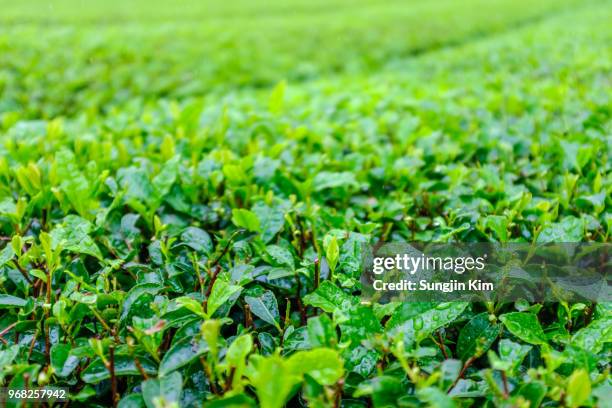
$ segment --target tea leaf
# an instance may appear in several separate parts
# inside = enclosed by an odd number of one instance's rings
[[[531,313],[516,312],[512,313],[508,313],[500,316],[500,320],[511,333],[527,343],[534,344],[546,344],[547,341],[541,326],[536,316]]]

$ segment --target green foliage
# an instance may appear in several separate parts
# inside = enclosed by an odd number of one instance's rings
[[[535,344],[546,344],[546,339],[543,330],[535,314],[526,312],[515,312],[506,314],[500,316],[500,320],[511,333],[520,339],[528,343]]]
[[[386,242],[609,242],[611,226],[610,97],[610,8],[607,0],[486,0],[388,2],[335,0],[200,2],[101,2],[56,1],[51,9],[29,2],[1,2],[0,25],[0,386],[7,387],[63,386],[70,389],[71,405],[135,407],[451,407],[606,406],[612,388],[609,371],[612,336],[612,306],[607,303],[437,303],[415,302],[372,304],[361,300],[362,245]]]
[[[232,222],[238,227],[244,228],[250,231],[255,232],[260,232],[260,222],[256,214],[251,211],[244,209],[232,209]]]
[[[501,328],[499,324],[491,320],[491,316],[487,312],[478,314],[474,317],[462,328],[458,338],[457,349],[458,357],[465,361],[472,357],[478,357],[485,353],[497,339],[501,332]]]
[[[258,317],[270,324],[274,326],[280,330],[279,314],[278,305],[274,294],[270,291],[265,291],[261,296],[255,297],[246,296],[245,301],[250,307],[251,311]]]
[[[575,407],[582,406],[590,396],[591,390],[589,375],[585,370],[577,370],[569,377],[567,387],[568,401],[570,406]]]

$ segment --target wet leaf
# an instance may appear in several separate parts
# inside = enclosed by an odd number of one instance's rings
[[[110,378],[110,372],[99,357],[93,360],[81,374],[81,378],[87,383],[98,383],[103,380]],[[117,355],[115,358],[115,376],[141,376],[140,372],[133,358],[125,355]],[[140,363],[146,374],[155,375],[157,372],[155,365],[149,360],[145,358],[139,358]]]
[[[162,377],[198,359],[198,358],[209,350],[208,344],[204,340],[191,337],[186,337],[176,342],[162,357],[159,367],[159,376]]]
[[[256,297],[246,296],[245,300],[250,307],[253,314],[270,324],[280,329],[280,318],[277,301],[274,295],[271,291],[266,291],[260,296]]]
[[[512,313],[508,313],[500,316],[500,320],[511,333],[520,339],[531,344],[546,344],[547,341],[541,326],[535,314],[522,312],[516,312]]]
[[[496,323],[492,323],[488,313],[481,313],[472,318],[461,330],[458,340],[457,347],[458,357],[465,361],[471,357],[478,357],[485,353],[497,339],[501,332],[501,326]]]

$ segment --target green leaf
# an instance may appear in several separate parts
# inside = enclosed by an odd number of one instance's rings
[[[295,351],[304,350],[311,348],[311,346],[308,341],[307,328],[304,326],[296,328],[293,326],[289,326],[284,332],[283,350],[287,355]]]
[[[535,314],[531,313],[517,312],[512,313],[508,313],[500,316],[500,320],[511,333],[520,339],[531,344],[548,344],[545,335]]]
[[[244,228],[252,232],[261,232],[260,222],[255,213],[249,210],[245,209],[232,209],[232,221],[236,226],[240,228]]]
[[[78,394],[71,395],[71,399],[72,399],[76,401],[83,402],[90,398],[91,398],[97,394],[96,390],[90,385],[84,385],[86,386],[77,393]],[[134,407],[135,408],[144,406],[144,402],[142,405],[129,405],[125,406],[119,405],[123,408],[130,408]]]
[[[357,181],[354,174],[350,172],[344,172],[336,173],[332,172],[322,171],[317,174],[314,178],[313,182],[314,186],[314,191],[321,191],[323,190],[341,187],[357,187],[358,185]]]
[[[332,236],[325,245],[325,249],[326,259],[329,265],[330,270],[333,274],[336,268],[338,262],[339,256],[339,248],[337,240],[335,236]]]
[[[521,385],[519,389],[516,392],[516,394],[522,396],[526,400],[530,402],[530,407],[540,407],[543,400],[546,394],[546,386],[539,382],[531,382],[526,384]]]
[[[252,350],[253,343],[251,335],[246,334],[238,337],[232,342],[227,351],[226,356],[226,360],[230,365],[235,367],[239,366],[243,364],[245,359]]]
[[[293,270],[295,266],[293,256],[289,250],[280,246],[276,245],[268,245],[266,249],[267,254],[271,257],[272,261],[275,266],[284,266],[288,267]]]
[[[371,308],[364,306],[358,306],[350,310],[346,311],[345,321],[340,323],[341,339],[341,343],[347,345],[342,354],[347,369],[366,377],[375,369],[376,364],[379,354],[370,344],[376,335],[382,333],[382,327],[380,323],[376,318]]]
[[[50,354],[51,364],[54,370],[55,374],[61,377],[66,377],[70,375],[74,369],[78,366],[79,362],[79,358],[70,354],[71,350],[71,346],[68,344],[55,344],[51,347]]]
[[[563,218],[561,222],[550,224],[543,229],[538,236],[537,241],[539,243],[544,243],[579,242],[583,240],[585,225],[583,220],[572,216]]]
[[[270,96],[269,104],[269,108],[270,112],[274,113],[278,113],[282,110],[284,98],[285,91],[288,83],[284,80],[282,80],[274,87]]]
[[[574,371],[568,380],[567,389],[567,394],[569,405],[572,407],[578,407],[583,405],[589,397],[591,393],[591,383],[587,371],[580,369],[575,371]]]
[[[292,371],[285,360],[276,354],[265,357],[260,355],[252,355],[245,373],[254,389],[262,408],[282,408],[292,394],[295,390],[294,386],[298,384],[301,380],[301,375]]]
[[[7,245],[1,252],[0,250],[0,267],[4,266],[5,265],[12,259],[15,254],[13,249],[11,245]]]
[[[498,238],[502,242],[508,242],[508,220],[505,216],[491,215],[486,218],[486,224],[490,229],[494,231]]]
[[[80,216],[88,218],[92,215],[88,212],[92,206],[90,200],[91,184],[79,169],[74,153],[70,150],[63,148],[57,152],[54,161],[57,179],[60,181],[59,188],[65,195],[72,206]]]
[[[81,378],[87,383],[96,383],[110,378],[110,374],[108,370],[101,359],[98,357],[92,361],[89,365],[81,374]],[[131,356],[123,355],[115,355],[115,372],[116,376],[141,376],[140,372],[134,360]],[[155,365],[149,360],[147,358],[141,357],[139,361],[144,371],[150,375],[155,375],[157,372]]]
[[[168,376],[160,379],[151,379],[147,380],[142,383],[142,391],[143,399],[147,408],[155,408],[169,406],[174,403],[176,407],[180,401],[183,385],[182,375],[176,371]]]
[[[343,363],[337,351],[329,348],[319,348],[313,350],[297,352],[290,357],[287,362],[290,371],[297,374],[302,375],[306,374],[313,378],[316,382],[322,385],[333,385],[343,376],[344,372]]]
[[[243,393],[241,394],[225,397],[207,402],[204,403],[204,408],[254,408],[257,406],[256,402],[250,397]]]
[[[132,167],[124,167],[118,170],[117,174],[117,178],[122,189],[125,193],[125,200],[129,203],[132,208],[137,209],[143,205],[152,205],[157,199],[157,194],[151,182],[147,173],[144,169],[131,166]]]
[[[399,326],[409,320],[420,315],[425,312],[432,309],[436,306],[436,303],[430,302],[404,302],[398,307],[394,310],[391,316],[386,325],[387,330],[389,330]]]
[[[103,258],[102,253],[89,234],[93,228],[93,224],[85,219],[75,215],[69,215],[64,218],[63,223],[57,226],[51,231],[52,245],[54,249],[59,246],[66,250],[77,253],[87,254],[95,257],[102,261]]]
[[[118,403],[118,408],[144,408],[145,404],[141,394],[133,393],[124,396]]]
[[[14,360],[18,354],[20,349],[20,345],[14,345],[6,348],[0,351],[0,367],[6,367],[12,364]],[[0,381],[2,381],[8,373],[7,370],[0,370]]]
[[[170,347],[170,348],[163,356],[159,366],[159,376],[162,377],[180,368],[185,366],[198,358],[209,350],[208,344],[203,339],[199,339],[195,337],[186,337],[179,340]]]
[[[437,388],[431,387],[426,387],[418,390],[417,393],[418,397],[425,402],[431,407],[442,408],[454,408],[457,406],[449,395],[445,392]]]
[[[194,299],[187,296],[181,296],[183,297],[175,298],[175,302],[182,307],[183,307],[197,315],[203,318],[207,315],[204,313],[202,305]]]
[[[161,291],[162,287],[155,283],[142,283],[132,287],[126,296],[122,304],[120,317],[120,321],[124,321],[130,313],[132,305],[144,294],[155,295]]]
[[[491,322],[489,318],[489,314],[485,312],[477,315],[470,320],[461,330],[459,336],[457,344],[457,351],[459,358],[465,361],[472,357],[478,357],[486,352],[501,333],[501,325]]]
[[[80,292],[74,292],[70,295],[69,299],[75,302],[87,305],[95,305],[97,302],[97,296],[98,295],[89,293],[90,294],[84,294]]]
[[[47,277],[45,273],[42,270],[38,269],[33,269],[29,271],[31,276],[33,276],[43,281],[46,281]]]
[[[0,294],[0,309],[7,308],[18,308],[23,307],[25,306],[27,302],[23,299],[15,296],[4,294]]]
[[[194,250],[200,252],[209,253],[213,250],[213,246],[212,241],[209,234],[205,231],[199,228],[193,227],[187,227],[181,235],[182,242]]]
[[[337,309],[346,309],[358,303],[357,299],[350,296],[345,293],[333,283],[329,281],[323,281],[317,289],[313,292],[304,296],[303,301],[305,305],[310,305],[314,307],[318,307],[329,313],[333,312]]]
[[[261,238],[264,243],[269,243],[282,228],[285,222],[284,213],[285,215],[285,209],[281,206],[271,207],[261,202],[257,202],[253,207],[252,210],[256,215],[260,222],[261,232]]]
[[[577,206],[587,210],[593,208],[596,212],[600,212],[604,207],[607,194],[604,190],[598,194],[586,195],[580,197],[575,200]]]
[[[384,408],[400,406],[398,402],[402,397],[406,395],[406,390],[400,379],[389,375],[381,375],[360,383],[354,395],[356,397],[360,397],[370,395],[375,408]]]
[[[272,267],[274,268],[270,268],[267,276],[269,281],[280,279],[296,275],[296,271],[293,271],[295,270],[284,267]]]
[[[335,328],[331,319],[325,314],[310,318],[307,322],[308,341],[311,347],[332,347],[336,345],[337,339]]]
[[[586,327],[579,330],[572,336],[571,343],[583,349],[595,354],[601,352],[601,351],[606,343],[612,343],[612,317],[606,316],[599,319],[594,320]]]
[[[503,339],[499,341],[498,350],[499,356],[489,349],[488,355],[492,368],[503,371],[507,371],[511,373],[518,367],[532,348],[532,346],[519,344],[507,339]]]
[[[202,324],[201,328],[201,332],[202,336],[208,345],[209,347],[210,353],[213,359],[217,359],[219,344],[219,339],[221,327],[227,320],[213,319],[208,319]]]
[[[260,296],[256,297],[246,296],[245,300],[251,309],[252,313],[266,322],[275,326],[280,330],[280,323],[279,319],[280,317],[276,298],[271,291],[266,291]]]
[[[387,325],[387,330],[392,336],[399,332],[403,333],[406,346],[412,344],[416,341],[417,343],[428,337],[434,331],[451,323],[461,316],[469,304],[466,302],[444,302],[436,305],[432,308],[421,313],[411,317],[405,321],[395,320],[393,325]]]
[[[220,277],[214,282],[212,290],[210,296],[207,301],[207,313],[209,317],[213,316],[218,309],[232,298],[237,297],[240,292],[244,289],[240,286],[232,285],[224,279]]]
[[[342,342],[350,341],[352,346],[358,345],[362,340],[366,340],[374,335],[382,332],[382,327],[380,323],[376,318],[371,308],[366,306],[358,306],[348,312],[348,319],[340,324],[342,336],[341,338]]]
[[[155,197],[158,202],[162,200],[164,196],[166,196],[175,182],[178,172],[178,168],[179,156],[176,156],[166,162],[162,167],[159,173],[153,178],[152,183],[153,188],[155,192]]]

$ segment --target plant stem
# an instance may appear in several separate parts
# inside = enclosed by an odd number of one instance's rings
[[[211,390],[215,395],[220,395],[219,391],[215,383],[210,366],[208,364],[203,356],[202,357],[201,355],[200,360],[204,368],[205,373],[208,378]]]
[[[145,380],[147,380],[149,378],[146,372],[142,366],[139,360],[136,356],[133,356],[135,364],[140,373],[144,379]]]
[[[441,350],[443,354],[445,359],[448,359],[449,357],[444,344],[444,341],[440,332],[441,331],[437,331],[437,334],[439,342],[438,345]]]
[[[117,381],[115,373],[114,348],[113,344],[109,349],[109,354],[110,354],[109,358],[108,369],[110,374],[111,380],[111,385],[112,403],[114,408],[116,408],[118,403],[117,385]]]
[[[239,233],[243,231],[244,230],[238,230],[231,235],[222,251],[219,255],[211,264],[211,268],[217,265],[219,262],[228,251],[231,244],[235,236]]]
[[[320,262],[318,258],[317,258],[314,263],[314,287],[315,291],[319,286],[320,282]]]
[[[16,326],[18,322],[14,322],[1,331],[0,332],[0,337],[7,333],[9,331],[14,327]]]
[[[508,398],[509,394],[509,389],[507,376],[505,371],[501,371],[501,375],[503,383],[504,393],[504,398]]]
[[[232,389],[233,378],[234,378],[236,370],[236,367],[231,367],[230,372],[226,380],[226,382],[224,388],[224,393]]]
[[[460,379],[464,376],[466,371],[473,363],[477,358],[478,357],[472,356],[466,361],[461,370],[459,374],[453,383],[447,391],[448,394],[456,385]]]
[[[32,338],[32,341],[31,341],[28,353],[28,357],[27,360],[29,361],[31,357],[36,341],[37,338],[39,333],[38,328]]]
[[[15,261],[14,263],[16,267],[23,276],[27,281],[30,284],[34,283],[33,282],[32,280],[25,269],[20,265],[18,261]]]
[[[47,318],[43,323],[45,347],[45,356],[47,363],[50,363],[50,348],[51,346],[49,330],[50,331],[49,325],[47,323]]]
[[[251,307],[247,304],[244,305],[245,317],[245,327],[249,328],[254,330],[254,327],[252,315],[250,308]]]
[[[295,274],[297,286],[296,287],[296,303],[300,314],[301,322],[302,325],[305,325],[307,320],[306,311],[301,301],[301,290],[302,288],[299,273]]]
[[[207,303],[213,288],[214,284],[216,281],[220,272],[221,268],[218,264],[213,272],[208,286],[206,290],[205,297],[205,299],[203,303],[203,309],[206,313],[207,309]]]
[[[299,237],[299,254],[302,258],[306,249],[306,231],[304,227],[304,225],[299,215],[296,218],[296,219],[299,229],[300,236]]]
[[[334,408],[339,408],[341,404],[341,401],[344,384],[344,379],[342,378],[337,382],[336,386],[334,404]]]
[[[94,315],[100,322],[105,329],[111,333],[112,333],[112,329],[111,328],[108,324],[95,308],[91,307],[90,308],[90,309]]]

